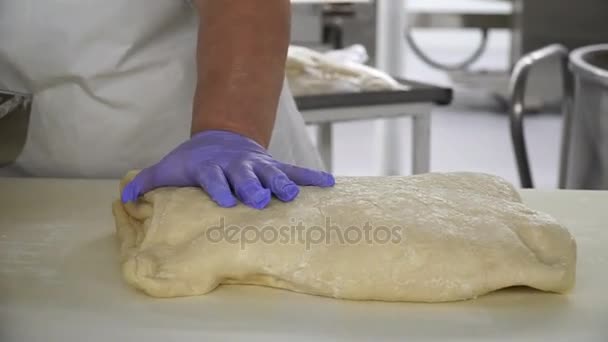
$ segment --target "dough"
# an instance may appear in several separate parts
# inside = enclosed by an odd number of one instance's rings
[[[335,50],[328,53],[321,53],[305,47],[290,45],[285,67],[286,77],[292,93],[297,96],[336,93],[390,90],[404,90],[408,88],[401,84],[384,72],[361,63],[345,60],[339,60],[331,55],[344,50]]]
[[[552,292],[567,292],[575,282],[576,244],[570,233],[550,216],[527,208],[511,185],[494,176],[468,173],[447,174],[430,174],[407,177],[372,177],[338,178],[336,187],[331,189],[303,188],[297,201],[286,204],[274,199],[266,210],[257,211],[241,205],[230,209],[219,208],[199,188],[161,188],[147,194],[135,204],[114,203],[113,208],[123,261],[123,276],[129,284],[154,297],[171,297],[207,294],[221,284],[254,284],[331,297],[358,300],[440,302],[470,299],[502,288],[521,285]],[[122,182],[122,188],[136,173],[130,173]],[[222,219],[224,238],[220,235]],[[327,232],[321,242],[323,228]]]

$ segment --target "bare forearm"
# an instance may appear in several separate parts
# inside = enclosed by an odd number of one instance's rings
[[[264,146],[268,145],[273,128],[284,75],[285,58],[289,42],[290,14],[290,0],[195,0],[199,9],[201,23],[199,28],[197,57],[198,69],[198,80],[194,103],[192,126],[192,133],[213,129],[229,130],[248,136]]]

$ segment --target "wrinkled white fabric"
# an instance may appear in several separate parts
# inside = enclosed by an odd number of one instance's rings
[[[29,93],[34,96],[27,140],[24,149],[14,164],[0,171],[0,175],[14,175],[117,178],[130,169],[150,166],[189,137],[192,103],[196,78],[195,52],[198,17],[188,2],[159,0],[44,0],[0,0],[0,89]],[[317,168],[321,167],[320,159],[306,133],[304,124],[285,85],[281,98],[270,150],[271,154],[281,161]]]

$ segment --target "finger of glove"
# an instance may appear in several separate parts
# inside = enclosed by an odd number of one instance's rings
[[[287,164],[280,164],[279,169],[285,173],[289,179],[290,179],[298,185],[307,186],[330,187],[335,185],[335,179],[331,174],[324,172],[296,166]]]
[[[270,190],[264,188],[251,168],[247,166],[240,166],[242,167],[235,168],[226,172],[227,177],[233,188],[237,197],[245,204],[256,209],[264,209],[269,203],[271,198],[271,194]]]
[[[154,184],[154,179],[155,169],[152,167],[143,170],[135,176],[135,178],[125,186],[123,190],[121,195],[121,199],[123,203],[135,202],[140,196],[149,191],[150,191],[159,186]]]
[[[299,195],[299,187],[285,175],[285,173],[273,165],[268,164],[264,164],[253,168],[256,174],[264,187],[268,188],[278,199],[284,202],[289,202],[294,200]]]
[[[196,179],[201,187],[211,198],[215,202],[221,207],[227,208],[237,206],[237,200],[231,190],[227,179],[222,169],[217,165],[204,165],[197,170]]]

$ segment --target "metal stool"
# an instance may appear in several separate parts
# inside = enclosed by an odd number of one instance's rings
[[[511,80],[510,87],[511,102],[510,117],[512,140],[522,187],[532,189],[533,183],[524,135],[525,94],[528,76],[531,68],[538,63],[549,58],[560,58],[561,68],[565,96],[562,102],[563,131],[559,172],[559,188],[590,189],[608,189],[608,44],[584,47],[575,50],[569,55],[566,47],[559,45],[552,45],[526,55],[516,64]]]

